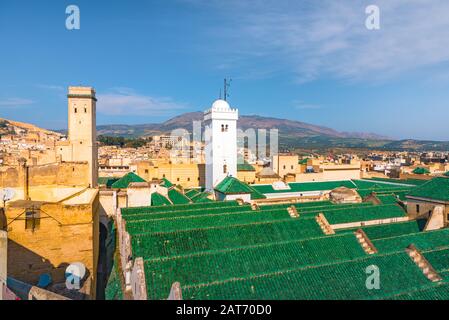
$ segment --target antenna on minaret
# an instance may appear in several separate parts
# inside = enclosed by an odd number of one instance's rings
[[[228,96],[229,98],[228,90],[230,86],[230,84],[232,80],[233,79],[229,79],[229,81],[226,77],[224,80],[224,100],[227,101]]]
[[[222,92],[220,87],[219,99],[221,100],[222,98]]]

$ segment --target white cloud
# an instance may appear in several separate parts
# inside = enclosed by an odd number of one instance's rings
[[[66,90],[63,86],[55,85],[39,84],[35,86],[42,89],[43,89],[59,91],[64,91]]]
[[[154,97],[137,93],[133,90],[128,88],[113,88],[107,93],[97,95],[98,102],[97,103],[97,109],[99,113],[111,115],[127,115],[158,116],[170,114],[173,110],[177,110],[185,108],[184,104],[173,101],[173,99],[165,97]]]
[[[308,81],[328,76],[353,80],[367,80],[386,79],[428,66],[437,66],[449,61],[449,0],[382,0],[370,1],[362,0],[340,1],[331,0],[315,1],[308,0],[300,1],[249,1],[229,0],[223,5],[223,1],[209,0],[208,3],[224,15],[226,23],[219,24],[210,34],[223,36],[218,38],[223,45],[217,44],[217,54],[221,57],[224,52],[236,70],[245,67],[258,70],[261,75],[267,69],[274,73],[278,71],[291,71],[299,81]],[[365,26],[366,15],[365,8],[371,4],[375,4],[380,7],[380,30],[368,30]],[[267,63],[252,63],[255,57],[265,59]],[[225,56],[223,63],[228,63]],[[279,70],[272,70],[274,65]],[[190,0],[193,4],[199,1]]]
[[[300,110],[314,110],[323,108],[320,105],[305,103],[304,102],[299,100],[296,100],[292,102],[292,103],[295,109]]]
[[[0,107],[19,107],[27,105],[30,105],[34,103],[34,101],[29,99],[19,98],[8,98],[0,100]]]

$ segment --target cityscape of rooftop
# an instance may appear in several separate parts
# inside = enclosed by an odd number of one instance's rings
[[[446,126],[447,77],[449,4],[441,0],[315,1],[185,0],[120,2],[80,1],[75,3],[19,0],[0,3],[0,37],[9,49],[0,51],[0,254],[0,306],[7,301],[41,300],[64,301],[106,300],[129,314],[138,307],[157,312],[179,317],[257,316],[278,317],[284,312],[296,312],[306,300],[369,301],[398,300],[449,300],[449,138]]]

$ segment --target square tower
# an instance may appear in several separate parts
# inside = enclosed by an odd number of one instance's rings
[[[71,161],[89,162],[89,181],[91,187],[96,187],[98,178],[98,152],[96,140],[96,95],[95,90],[91,87],[69,87],[68,96],[68,134],[69,148],[68,153]]]
[[[218,100],[213,103],[212,107],[204,112],[205,132],[206,184],[206,190],[210,191],[227,176],[237,177],[237,131],[238,109],[232,109],[225,100]]]

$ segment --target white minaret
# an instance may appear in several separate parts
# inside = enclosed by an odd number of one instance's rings
[[[231,109],[227,101],[223,100],[216,100],[210,109],[204,112],[205,132],[206,183],[206,190],[210,191],[228,175],[237,177],[237,131],[238,109]]]

